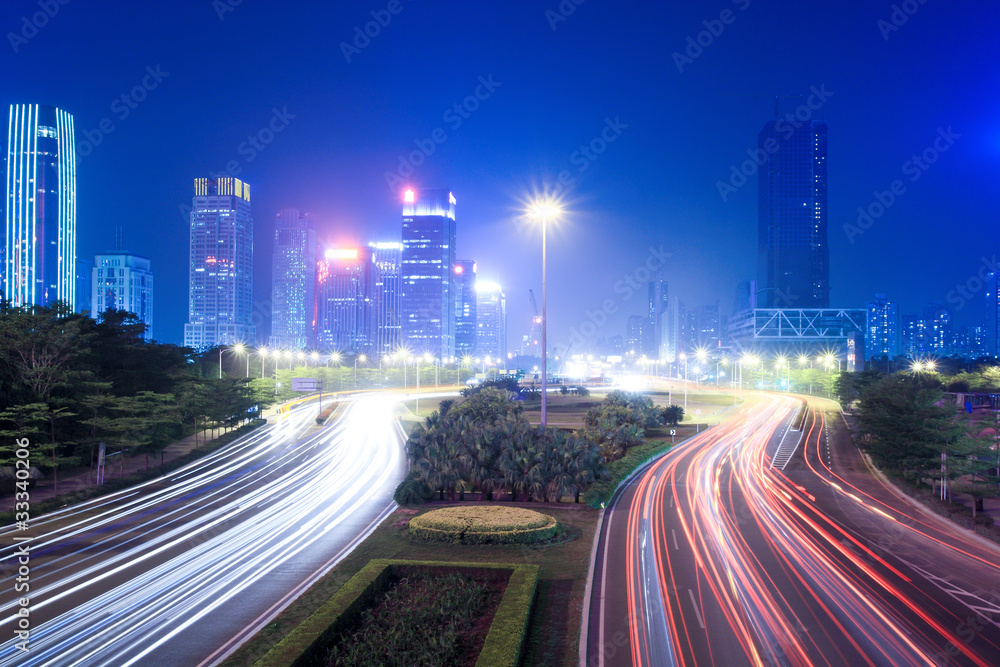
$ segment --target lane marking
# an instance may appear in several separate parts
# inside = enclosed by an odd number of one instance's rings
[[[696,614],[699,625],[701,629],[705,629],[705,625],[697,603],[694,595],[692,589],[689,588],[688,590],[690,598]]]
[[[671,529],[672,534],[673,538],[673,542],[675,547],[675,550],[679,550],[679,548],[677,540],[676,533],[674,529]]]

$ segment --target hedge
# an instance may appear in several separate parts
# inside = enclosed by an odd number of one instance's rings
[[[519,664],[538,579],[538,566],[526,564],[477,563],[376,559],[371,561],[330,598],[324,605],[294,629],[269,652],[255,663],[255,667],[310,667],[323,664],[328,646],[339,631],[356,620],[363,610],[397,578],[412,568],[467,571],[471,574],[508,572],[507,585],[475,667],[514,667]]]
[[[531,510],[516,507],[474,505],[470,506],[442,508],[425,513],[410,520],[408,528],[410,536],[417,540],[467,544],[531,544],[548,540],[556,536],[561,528],[558,522],[550,516]]]
[[[599,508],[610,501],[620,484],[635,471],[650,461],[671,450],[671,444],[660,441],[653,441],[640,446],[629,449],[622,458],[608,465],[609,476],[605,479],[590,485],[584,493],[583,498],[585,503],[592,508]]]

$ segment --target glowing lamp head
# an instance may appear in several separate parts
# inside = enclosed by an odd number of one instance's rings
[[[411,189],[407,189],[404,193],[404,203],[411,203],[415,202],[415,192]]]
[[[454,268],[454,273],[457,274],[461,274],[464,272],[464,268],[460,265],[456,265]]]

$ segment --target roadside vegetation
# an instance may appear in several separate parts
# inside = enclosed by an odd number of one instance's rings
[[[968,391],[971,387],[986,392],[995,391],[1000,381],[1000,369],[989,367],[979,371],[959,374],[958,378],[931,372],[899,373],[888,375],[875,372],[845,373],[838,380],[836,389],[843,405],[854,408],[857,414],[859,445],[878,467],[917,490],[928,487],[939,496],[944,485],[944,496],[950,500],[956,492],[973,497],[973,520],[984,498],[1000,496],[997,474],[998,458],[997,445],[998,415],[990,410],[967,410],[956,402],[955,397],[946,395],[946,390]]]
[[[169,444],[186,435],[211,428],[229,431],[255,418],[274,392],[268,383],[237,377],[213,377],[212,352],[200,356],[186,348],[143,341],[144,325],[124,311],[108,311],[98,321],[61,307],[22,309],[0,303],[0,468],[14,465],[17,438],[28,440],[34,474],[56,475],[63,469],[93,466],[100,442],[105,442],[107,456],[145,456],[147,465]],[[14,484],[7,484],[1,491],[12,492]]]
[[[676,406],[656,408],[648,397],[620,391],[611,392],[601,403],[586,413],[583,427],[574,432],[551,427],[543,431],[529,423],[523,414],[523,392],[517,393],[502,386],[489,385],[468,388],[463,401],[442,400],[439,409],[413,428],[406,445],[411,471],[397,489],[395,497],[400,504],[415,505],[434,499],[462,500],[468,492],[476,495],[476,499],[489,501],[501,499],[556,502],[568,497],[579,503],[582,493],[593,484],[608,477],[607,466],[625,456],[627,452],[646,443],[644,429],[678,421],[683,417],[683,410]]]

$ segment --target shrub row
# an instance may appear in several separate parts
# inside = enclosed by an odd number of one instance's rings
[[[423,541],[466,544],[470,545],[483,544],[534,544],[547,541],[553,538],[559,533],[560,525],[553,518],[550,524],[539,528],[525,529],[501,530],[486,532],[473,532],[453,530],[444,530],[412,525],[414,521],[410,522],[409,533],[412,538]]]
[[[609,477],[591,485],[584,493],[584,503],[593,508],[599,508],[611,500],[619,485],[636,470],[651,460],[664,454],[671,449],[671,445],[662,441],[653,441],[641,446],[630,449],[622,458],[608,465]]]
[[[519,663],[538,578],[538,565],[529,565],[376,559],[371,561],[339,590],[319,609],[294,629],[267,654],[256,663],[254,667],[304,667],[321,664],[329,644],[340,631],[358,619],[363,611],[397,579],[415,568],[433,570],[508,573],[507,586],[477,662],[476,667],[514,667]]]

